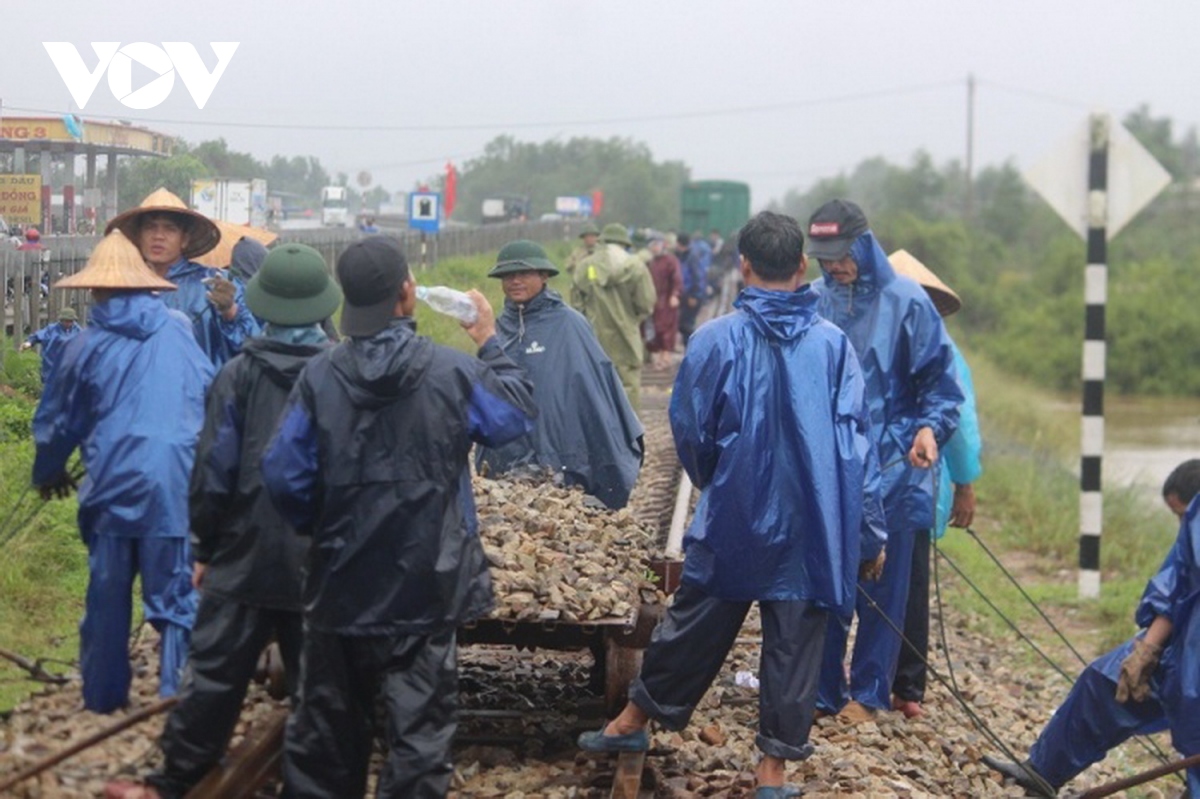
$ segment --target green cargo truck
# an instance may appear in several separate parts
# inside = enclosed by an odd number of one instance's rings
[[[748,184],[734,181],[714,181],[694,181],[683,186],[681,200],[682,220],[681,231],[691,233],[698,230],[707,235],[715,227],[725,239],[735,234],[750,217],[750,190]]]

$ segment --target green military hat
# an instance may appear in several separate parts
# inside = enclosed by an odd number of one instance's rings
[[[631,246],[632,243],[627,230],[624,225],[617,223],[609,223],[604,228],[601,237],[605,242],[621,244],[625,246]]]
[[[284,326],[302,326],[318,323],[330,317],[342,301],[342,292],[330,275],[329,270],[321,254],[309,246],[296,243],[279,245],[267,255],[258,271],[245,287],[245,303],[253,314],[273,324]]]
[[[77,313],[74,308],[69,306],[61,309],[58,315],[58,320],[63,321],[68,320],[73,321],[77,321],[78,319]]]
[[[594,222],[588,220],[585,224],[579,235],[580,238],[589,235],[594,235],[599,236],[600,230]]]
[[[551,276],[559,274],[559,270],[548,258],[543,248],[535,242],[527,240],[516,240],[505,245],[499,252],[496,265],[488,272],[488,277],[498,277],[519,272],[532,270],[546,273]]]

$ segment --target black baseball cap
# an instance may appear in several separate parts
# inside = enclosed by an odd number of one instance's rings
[[[865,215],[858,205],[850,201],[838,199],[828,202],[816,210],[809,219],[808,232],[808,256],[820,260],[835,261],[844,257],[856,239],[869,229]]]
[[[401,247],[396,240],[386,236],[371,236],[351,244],[339,257],[336,264],[336,273],[345,297],[340,324],[342,334],[353,337],[369,337],[386,328],[393,318],[400,286],[409,278],[409,268]]]

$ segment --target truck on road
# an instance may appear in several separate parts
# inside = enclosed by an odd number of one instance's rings
[[[217,177],[193,180],[191,204],[195,210],[211,219],[217,219],[232,223],[260,228],[266,228],[268,207],[267,186],[265,179],[238,179]]]
[[[347,189],[343,186],[326,186],[321,189],[321,224],[325,227],[346,227],[349,223],[349,214],[347,202]]]

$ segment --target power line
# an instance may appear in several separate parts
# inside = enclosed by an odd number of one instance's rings
[[[158,124],[199,125],[218,127],[321,131],[386,132],[443,132],[502,129],[521,129],[562,126],[584,126],[684,120],[785,111],[818,106],[905,95],[959,86],[959,81],[955,80],[840,95],[771,104],[617,117],[546,121],[525,121],[453,124],[367,125],[343,124],[295,124],[274,122],[214,121],[119,116],[113,115],[89,114],[92,119]],[[48,109],[25,107],[9,107],[13,110],[37,113],[57,114],[62,113]]]
[[[985,85],[995,89],[1013,94],[1030,97],[1048,102],[1071,107],[1089,109],[1095,108],[1096,104],[1053,95],[1045,92],[1009,86],[989,80],[975,78],[976,85]]]

